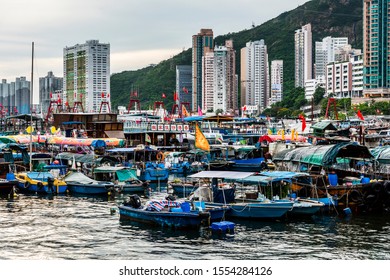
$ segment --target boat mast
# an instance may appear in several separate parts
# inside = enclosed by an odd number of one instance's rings
[[[32,171],[32,129],[33,131],[32,114],[33,96],[33,75],[34,57],[34,42],[32,42],[32,59],[31,70],[31,74],[30,93],[30,158],[29,156],[30,160],[29,167],[30,165],[30,171]]]

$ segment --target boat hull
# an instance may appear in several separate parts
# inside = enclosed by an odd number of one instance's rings
[[[68,184],[68,189],[70,193],[78,194],[93,195],[101,195],[108,194],[112,191],[112,187],[111,185],[99,184],[90,184],[82,185],[72,184]]]
[[[42,186],[38,186],[38,184],[29,184],[25,185],[24,183],[19,183],[18,186],[18,190],[21,192],[31,193],[48,194],[62,194],[66,193],[68,189],[67,185],[57,185],[48,186],[47,184]]]
[[[240,218],[267,219],[278,219],[283,217],[293,208],[293,203],[272,203],[274,202],[266,203],[249,203],[229,203],[228,205],[231,209],[227,214],[229,217]],[[205,206],[222,206],[222,203],[211,203],[207,202]]]
[[[165,227],[182,228],[195,228],[199,227],[203,225],[207,225],[209,220],[210,214],[206,212],[202,213],[197,211],[185,212],[180,212],[150,211],[142,209],[137,209],[132,207],[120,205],[119,207],[120,219],[123,220],[129,220],[136,221],[144,223],[157,225]]]

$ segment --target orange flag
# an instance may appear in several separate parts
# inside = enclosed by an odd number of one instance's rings
[[[182,105],[182,115],[183,117],[187,117],[190,116],[189,112],[187,111],[184,105]]]
[[[198,123],[196,123],[195,132],[195,147],[209,152],[210,150],[210,146],[208,141],[200,129],[198,125]]]

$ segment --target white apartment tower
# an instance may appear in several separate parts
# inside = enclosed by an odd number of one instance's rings
[[[333,38],[329,36],[324,38],[321,42],[316,42],[315,45],[315,79],[325,80],[326,72],[326,67],[328,63],[339,61],[340,56],[338,55],[342,50],[344,48],[348,45],[348,37],[339,37]]]
[[[312,37],[311,24],[308,24],[299,29],[295,31],[295,87],[300,87],[304,88],[306,80],[312,79]]]
[[[205,112],[210,111],[214,111],[213,104],[214,106],[214,52],[210,49],[205,49],[204,55],[202,59],[202,96],[201,104],[203,104],[203,107],[198,106]]]
[[[225,113],[234,113],[238,106],[237,98],[238,94],[237,81],[237,77],[235,69],[235,52],[233,48],[233,40],[227,40],[224,46],[217,46],[212,50],[205,47],[205,53],[202,59],[202,102],[204,111],[212,111],[221,110]]]
[[[111,109],[110,96],[110,44],[101,43],[97,40],[89,40],[84,44],[80,44],[70,47],[65,47],[63,52],[64,68],[63,84],[64,102],[68,101],[69,106],[73,106],[74,102],[82,102],[85,112],[107,112]],[[108,101],[108,107],[106,104]]]
[[[349,59],[349,61],[337,62],[331,63],[327,65],[326,93],[327,95],[332,94],[337,98],[363,97],[363,54],[358,54],[356,55],[352,55]]]
[[[274,103],[282,101],[283,95],[283,60],[273,60],[271,63],[271,94],[269,104],[270,105],[274,104]]]
[[[246,43],[246,47],[241,49],[241,106],[248,105],[257,105],[260,111],[264,110],[268,106],[269,92],[269,74],[267,46],[265,44],[263,39],[258,41],[250,42]]]

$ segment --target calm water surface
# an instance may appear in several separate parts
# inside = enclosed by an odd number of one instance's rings
[[[66,259],[83,260],[90,259],[105,260],[166,259],[170,260],[203,259],[219,259],[319,260],[338,259],[359,260],[390,260],[390,215],[339,217],[327,215],[320,215],[304,220],[294,220],[275,222],[234,221],[236,225],[235,234],[217,235],[204,228],[197,230],[173,230],[147,226],[132,222],[120,222],[117,206],[125,196],[117,196],[111,199],[104,198],[61,196],[48,197],[28,196],[20,194],[16,199],[0,198],[0,259],[9,260],[31,259],[38,260],[53,259],[62,260]],[[154,191],[153,195],[163,197],[167,194]]]

